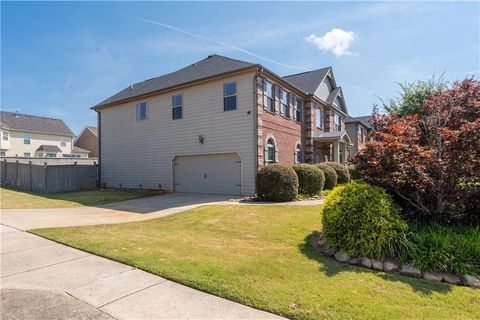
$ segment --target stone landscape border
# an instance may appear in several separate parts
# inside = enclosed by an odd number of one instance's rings
[[[421,278],[436,282],[443,282],[454,285],[461,285],[470,287],[480,289],[480,279],[470,275],[459,276],[451,273],[440,273],[432,271],[423,272],[419,269],[409,265],[397,263],[391,260],[380,261],[364,257],[351,257],[347,254],[345,252],[337,251],[329,246],[325,241],[321,232],[316,231],[312,235],[311,240],[311,244],[315,250],[327,257],[334,258],[337,262],[350,264],[388,273],[398,273],[402,275],[417,278]]]

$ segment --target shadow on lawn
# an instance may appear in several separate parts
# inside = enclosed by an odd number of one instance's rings
[[[401,282],[407,284],[415,291],[425,294],[430,294],[434,292],[441,293],[447,293],[452,290],[452,286],[445,283],[436,283],[426,280],[412,278],[398,274],[391,274],[364,268],[359,266],[355,266],[337,262],[332,258],[324,256],[315,250],[311,244],[311,240],[313,236],[313,232],[305,238],[303,242],[298,246],[301,253],[308,257],[309,259],[317,261],[320,264],[319,271],[324,272],[327,276],[332,277],[342,272],[346,272],[365,273],[365,272],[372,273],[381,278],[387,281],[396,282]]]

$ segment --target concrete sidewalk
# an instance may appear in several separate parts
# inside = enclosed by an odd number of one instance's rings
[[[0,225],[1,241],[1,299],[2,319],[171,319],[284,319],[278,316],[223,299],[176,283],[129,266],[74,249],[10,227]]]

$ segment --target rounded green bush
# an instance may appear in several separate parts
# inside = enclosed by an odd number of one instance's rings
[[[298,197],[298,188],[299,184],[297,175],[292,167],[278,164],[274,164],[263,167],[259,170],[256,177],[256,188],[258,197],[268,200],[277,201],[290,201]]]
[[[360,172],[355,165],[349,165],[348,168],[349,174],[352,180],[358,180],[363,178],[363,177]]]
[[[346,183],[350,182],[350,175],[347,167],[343,164],[335,162],[326,162],[324,163],[328,165],[331,167],[336,171],[337,175],[337,183],[339,184]]]
[[[384,257],[390,243],[405,231],[407,226],[400,216],[400,209],[393,201],[391,197],[384,189],[364,183],[352,183],[335,188],[328,196],[324,204],[322,221],[323,225],[323,234],[326,241],[331,247],[347,253],[352,256],[362,256],[379,259]]]
[[[299,185],[298,193],[304,194],[310,196],[316,195],[322,190],[324,185],[325,179],[324,173],[320,169],[313,165],[309,164],[297,164],[292,167],[295,171],[298,177]]]
[[[337,180],[338,176],[335,170],[330,166],[324,163],[318,163],[320,164],[316,164],[316,165],[319,169],[323,171],[325,178],[324,189],[326,190],[330,190],[336,187],[337,185]]]

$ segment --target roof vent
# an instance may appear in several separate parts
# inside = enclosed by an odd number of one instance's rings
[[[133,90],[133,84],[131,84],[130,89],[132,92]]]

